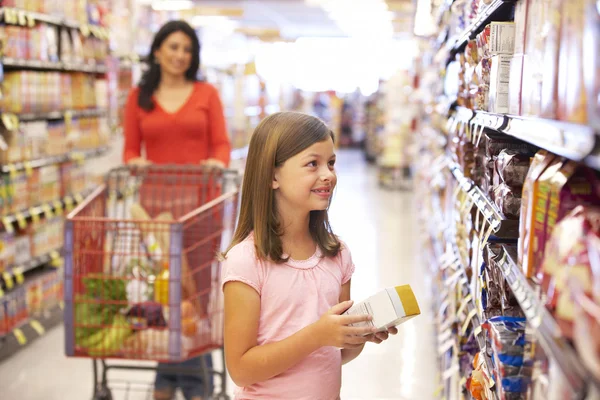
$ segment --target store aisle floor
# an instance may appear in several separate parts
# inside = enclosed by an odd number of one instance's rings
[[[350,247],[357,268],[353,280],[353,298],[359,300],[384,287],[407,283],[412,285],[420,303],[422,315],[400,326],[399,335],[380,345],[368,344],[360,357],[343,368],[342,400],[432,400],[437,375],[430,293],[424,266],[418,252],[419,232],[413,210],[415,198],[409,193],[382,190],[378,187],[376,169],[366,166],[360,152],[342,151],[338,159],[339,183],[331,213],[333,229]],[[67,359],[63,354],[63,328],[56,328],[5,362],[0,365],[0,400],[87,400],[91,398],[92,384],[92,367],[89,359]],[[109,380],[142,381],[148,384],[141,389],[146,389],[153,376],[148,373],[115,371],[109,374]],[[114,390],[114,400],[150,400],[149,392],[127,394],[121,390]]]

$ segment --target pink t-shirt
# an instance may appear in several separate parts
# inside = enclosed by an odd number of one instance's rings
[[[230,250],[222,266],[222,282],[240,281],[254,288],[260,296],[261,308],[258,335],[258,346],[283,340],[316,321],[333,306],[339,303],[341,292],[341,286],[350,280],[355,268],[349,251],[343,242],[341,252],[334,258],[323,257],[319,249],[310,259],[302,261],[290,260],[283,265],[257,259],[252,235]],[[266,381],[242,388],[236,388],[236,400],[266,399],[323,400],[335,400],[339,398],[341,383],[341,350],[333,347],[323,347],[308,356],[298,364],[287,371]]]

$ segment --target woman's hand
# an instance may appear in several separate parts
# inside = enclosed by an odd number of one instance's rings
[[[368,341],[373,342],[371,343],[379,344],[388,339],[390,334],[391,335],[395,335],[398,333],[398,329],[396,327],[392,327],[385,331],[379,332],[372,334],[368,336]]]
[[[217,159],[211,158],[199,162],[201,166],[203,166],[216,168],[223,169],[225,168],[225,164],[221,161]]]
[[[143,166],[147,166],[152,165],[152,162],[142,157],[131,158],[127,163],[128,165]]]
[[[317,339],[321,346],[331,346],[341,348],[361,348],[369,339],[369,334],[374,334],[374,327],[353,327],[348,325],[356,323],[369,321],[373,318],[369,315],[340,315],[353,305],[353,301],[345,301],[334,306],[315,323],[314,327],[316,331]]]

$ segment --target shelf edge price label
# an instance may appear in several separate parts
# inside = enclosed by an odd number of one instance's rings
[[[42,210],[43,210],[46,217],[46,219],[50,219],[54,217],[54,215],[52,209],[49,204],[45,204],[43,205],[42,206]]]
[[[54,208],[56,216],[57,215],[61,215],[64,213],[63,206],[62,202],[59,200],[55,200],[53,203]]]
[[[23,27],[27,26],[28,21],[27,20],[27,15],[25,11],[21,10],[20,10],[17,12],[18,24]]]
[[[38,334],[38,335],[42,336],[45,332],[45,329],[40,322],[34,319],[35,320],[31,320],[30,325]]]
[[[84,200],[83,195],[80,193],[79,193],[74,196],[74,197],[76,204],[81,204]]]
[[[19,127],[19,121],[18,117],[14,114],[10,113],[2,113],[2,122],[7,130],[10,131],[16,131]]]
[[[28,13],[26,16],[27,22],[27,26],[30,28],[32,28],[36,26],[36,21],[34,16]]]
[[[17,285],[22,285],[24,282],[23,267],[20,266],[18,267],[13,268],[13,274],[14,274]]]
[[[7,167],[9,171],[9,176],[11,179],[11,180],[15,178],[17,174],[17,170],[15,165],[13,164],[9,164]]]
[[[66,196],[64,200],[66,210],[70,212],[73,208],[74,206],[74,202],[72,197],[70,196]]]
[[[40,220],[40,209],[36,207],[31,207],[33,208],[29,209],[29,212],[31,216],[33,224],[34,223],[38,223]]]
[[[3,292],[2,288],[0,288],[0,298],[1,300],[4,296],[4,290]]]
[[[33,168],[30,162],[28,161],[27,161],[23,164],[27,176],[30,177],[33,175]]]
[[[27,225],[25,217],[22,213],[17,213],[15,216],[16,219],[18,224],[19,229],[25,229]]]
[[[74,151],[71,155],[71,159],[76,162],[80,165],[85,161],[85,156],[83,153]]]
[[[51,263],[49,264],[53,267],[58,268],[62,266],[63,265],[63,261],[61,257],[60,258],[60,254],[58,251],[54,251],[50,253]]]
[[[26,343],[27,345],[27,339],[25,335],[20,328],[15,328],[13,331],[13,333],[19,344],[19,345],[24,346]]]
[[[5,281],[7,290],[11,290],[14,286],[14,280],[13,282],[12,275],[8,272],[3,272],[2,275],[4,281]]]
[[[4,217],[2,221],[6,232],[9,233],[14,233],[14,228],[12,224],[12,222],[9,217]]]
[[[15,10],[11,8],[5,8],[4,11],[4,19],[5,23],[9,24],[14,25],[17,23],[17,15],[16,10]]]
[[[84,37],[88,38],[91,32],[89,25],[85,24],[82,24],[80,27],[80,31]]]

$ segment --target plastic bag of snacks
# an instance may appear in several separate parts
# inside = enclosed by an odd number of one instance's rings
[[[587,246],[589,242],[588,238],[600,235],[600,209],[580,206],[575,209],[556,225],[547,247],[542,268],[543,274],[542,287],[547,293],[547,308],[554,313],[564,335],[569,338],[573,338],[573,323],[575,319],[575,308],[570,289],[578,283],[586,296],[592,297],[592,287],[590,283],[600,279],[599,271],[594,271],[591,266]]]
[[[600,237],[594,232],[589,232],[585,241],[587,248],[588,263],[592,277],[591,280],[582,281],[572,276],[568,283],[574,301],[573,326],[573,337],[576,348],[582,360],[590,372],[598,379],[600,379]]]

